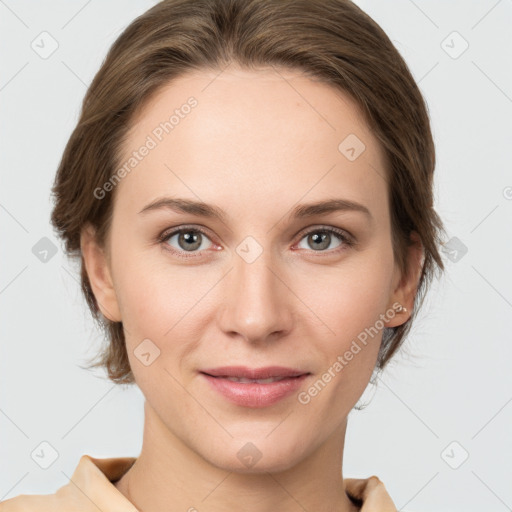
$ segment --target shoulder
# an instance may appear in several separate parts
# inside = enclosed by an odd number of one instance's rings
[[[359,501],[363,504],[362,512],[370,511],[381,512],[396,512],[397,510],[383,482],[375,475],[365,479],[359,478],[345,478],[344,483],[347,494]]]
[[[35,494],[30,495],[26,494],[21,494],[13,498],[0,502],[0,512],[54,512],[65,509],[61,507],[73,506],[73,497],[68,491],[67,487],[63,487],[52,494],[43,494],[39,495]]]
[[[43,512],[41,511],[51,510],[53,506],[50,501],[53,501],[51,496],[43,495],[20,495],[13,498],[0,502],[0,512],[22,512],[35,510]]]
[[[69,482],[58,489],[54,494],[35,495],[22,494],[10,499],[0,502],[0,512],[70,512],[74,510],[79,510],[85,512],[103,510],[123,510],[127,512],[135,512],[136,510],[132,505],[115,487],[112,482],[116,481],[129,469],[136,459],[132,457],[106,458],[96,458],[89,455],[82,455]]]

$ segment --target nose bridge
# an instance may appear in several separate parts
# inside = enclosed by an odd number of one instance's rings
[[[243,241],[234,255],[233,270],[228,274],[227,289],[228,296],[224,307],[222,328],[227,332],[235,332],[250,341],[263,340],[273,333],[279,331],[287,331],[290,327],[291,316],[289,292],[286,287],[275,274],[279,275],[276,262],[272,260],[272,250],[259,247],[250,239],[245,246]]]

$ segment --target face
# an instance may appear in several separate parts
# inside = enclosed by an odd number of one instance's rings
[[[247,71],[231,66],[223,72],[198,71],[184,75],[158,92],[138,115],[123,148],[122,162],[127,170],[115,188],[114,210],[105,266],[85,250],[92,287],[105,316],[124,325],[130,366],[150,408],[170,435],[216,466],[230,470],[243,471],[239,450],[243,447],[261,453],[257,471],[290,467],[320,448],[340,427],[366,387],[375,366],[384,326],[400,325],[407,319],[392,307],[397,301],[410,309],[408,290],[394,264],[384,154],[349,96],[297,72],[267,70]],[[224,366],[266,367],[283,366],[305,374],[292,392],[273,402],[237,403],[218,391],[201,371]],[[207,208],[181,208],[164,199],[206,203],[219,215],[206,215]],[[339,208],[305,208],[327,200]]]

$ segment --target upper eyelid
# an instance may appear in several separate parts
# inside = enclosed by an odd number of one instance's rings
[[[333,232],[335,234],[341,235],[345,235],[348,237],[353,239],[354,237],[350,232],[343,228],[338,227],[334,226],[324,225],[314,225],[303,229],[299,231],[298,235],[305,235],[309,233],[309,232],[320,231],[324,230]],[[337,232],[340,230],[341,234]]]

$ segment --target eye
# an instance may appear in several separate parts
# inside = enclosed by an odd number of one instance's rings
[[[182,258],[199,257],[201,252],[209,248],[207,241],[213,246],[218,248],[210,239],[204,230],[197,227],[185,227],[165,232],[158,237],[158,241],[163,244],[165,249]],[[301,242],[304,238],[309,245],[306,249],[313,248],[311,252],[319,252],[336,253],[344,250],[356,244],[355,240],[345,231],[338,228],[322,226],[308,231],[302,234]],[[337,238],[339,242],[334,248],[330,245]]]
[[[332,227],[323,227],[310,230],[308,232],[304,233],[302,239],[306,238],[306,242],[310,248],[313,247],[313,252],[331,252],[324,249],[329,249],[329,247],[333,241],[333,236],[341,242],[336,246],[331,248],[335,252],[346,249],[348,247],[353,246],[355,242],[348,233],[340,229]]]
[[[208,249],[208,244],[204,242],[209,239],[204,230],[197,228],[181,227],[183,228],[165,232],[159,237],[159,242],[164,244],[166,249],[178,254],[181,257],[195,256],[195,253]],[[187,256],[186,253],[191,253],[190,256]]]

